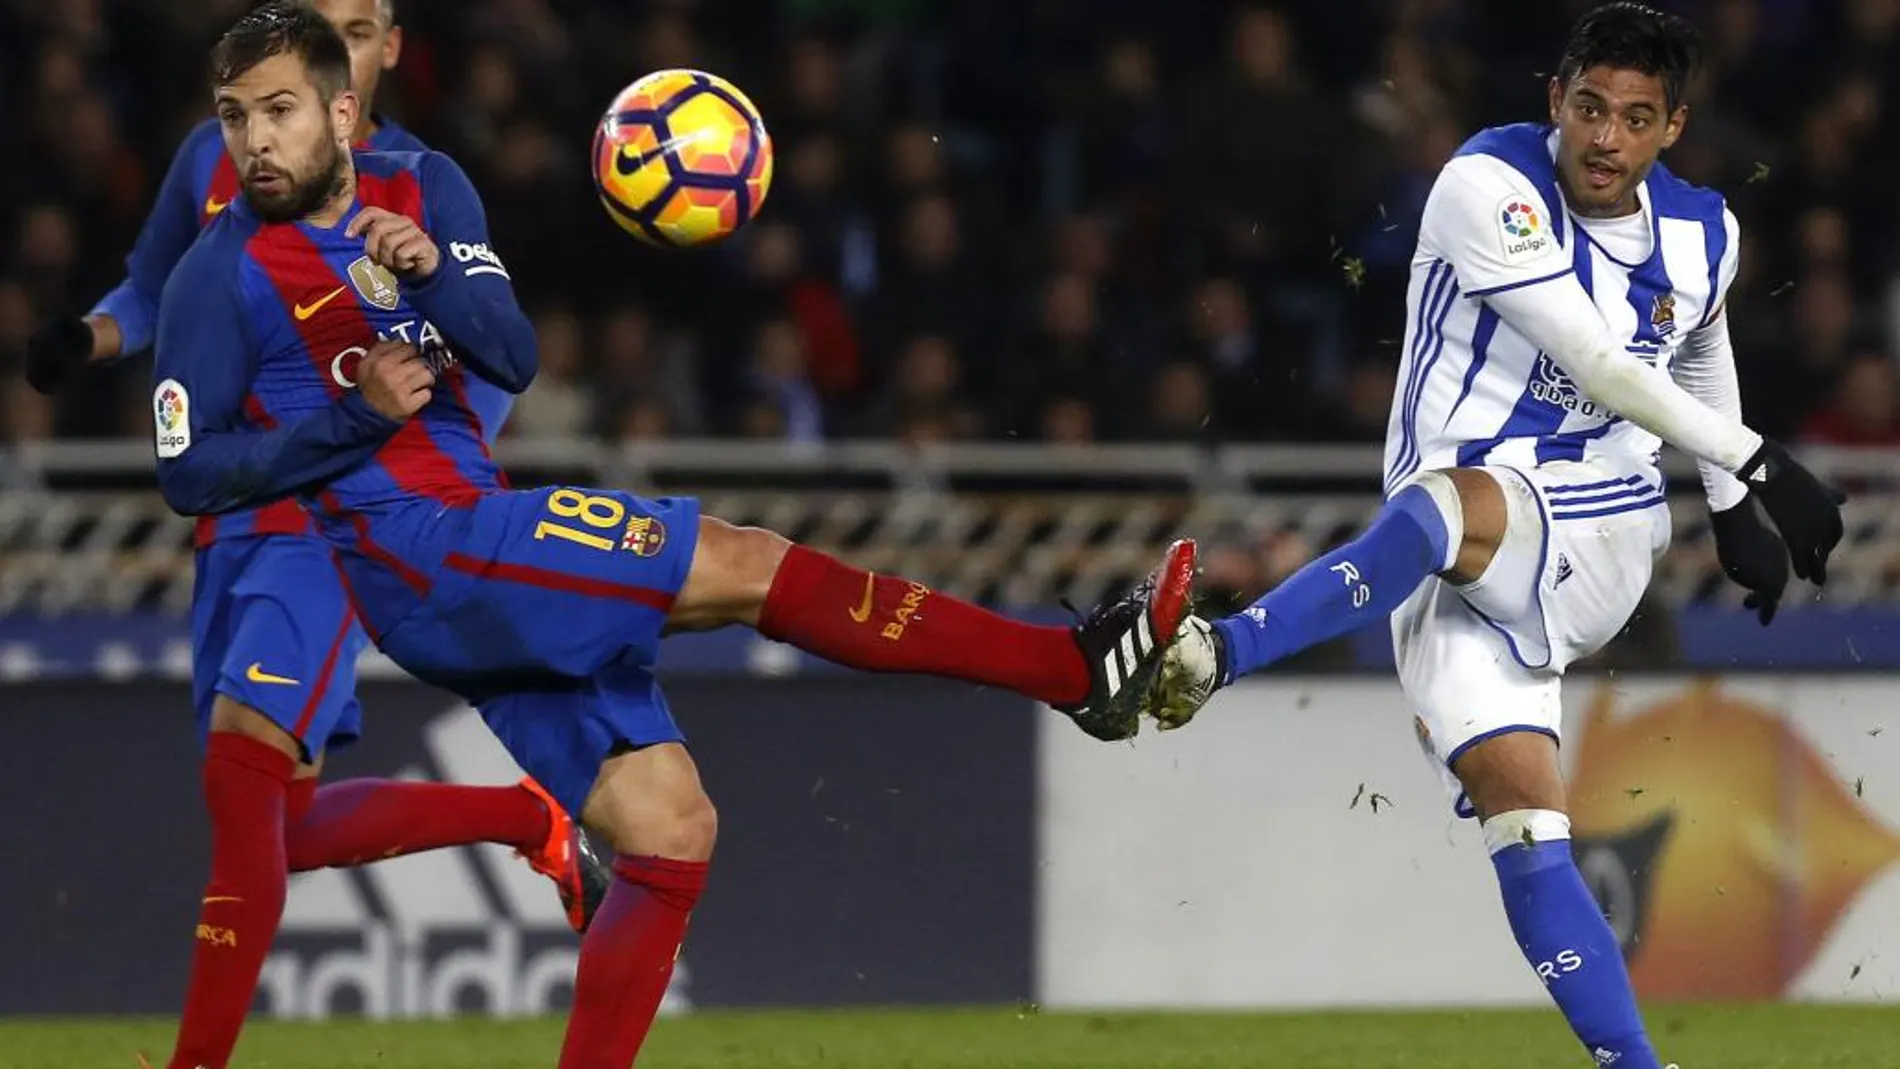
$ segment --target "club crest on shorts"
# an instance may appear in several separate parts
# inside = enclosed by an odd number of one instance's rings
[[[348,277],[362,298],[372,305],[384,311],[394,311],[401,300],[395,277],[385,268],[372,262],[367,256],[361,256],[348,267]]]
[[[664,524],[655,517],[635,516],[629,521],[620,543],[621,548],[641,557],[650,557],[658,555],[664,547],[666,536]]]
[[[1675,311],[1675,296],[1671,293],[1661,293],[1654,298],[1650,320],[1651,325],[1659,336],[1666,336],[1674,332],[1676,324]]]

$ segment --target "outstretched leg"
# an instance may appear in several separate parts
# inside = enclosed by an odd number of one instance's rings
[[[1428,472],[1390,498],[1358,538],[1309,563],[1243,611],[1212,622],[1189,616],[1176,643],[1166,655],[1147,708],[1164,730],[1181,727],[1223,686],[1297,652],[1388,617],[1430,576],[1442,573],[1460,582],[1480,578],[1498,548],[1508,521],[1503,492],[1489,474],[1471,469]]]
[[[1165,644],[1185,615],[1196,562],[1191,541],[1172,545],[1150,579],[1126,598],[1104,607],[1076,628],[1031,625],[1002,616],[902,577],[868,573],[763,529],[737,527],[705,516],[688,577],[667,618],[670,629],[695,630],[739,623],[838,663],[865,670],[930,674],[1009,689],[1059,708],[1097,738],[1126,738],[1138,729],[1139,703]]]

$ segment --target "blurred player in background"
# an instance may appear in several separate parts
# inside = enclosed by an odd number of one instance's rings
[[[1426,205],[1409,289],[1406,346],[1387,436],[1384,509],[1357,539],[1314,562],[1242,613],[1212,622],[1190,617],[1149,698],[1164,729],[1183,725],[1219,686],[1390,613],[1398,672],[1427,752],[1452,782],[1459,815],[1479,818],[1513,932],[1529,962],[1599,1066],[1658,1069],[1617,941],[1573,861],[1558,750],[1560,679],[1567,665],[1602,648],[1629,620],[1672,531],[1658,463],[1662,441],[1699,459],[1721,561],[1765,626],[1772,619],[1790,570],[1819,585],[1843,529],[1838,495],[1743,422],[1723,299],[1737,274],[1740,228],[1719,194],[1679,180],[1657,161],[1687,122],[1684,98],[1698,47],[1685,21],[1633,3],[1609,3],[1577,23],[1549,89],[1550,125],[1519,124],[1479,132],[1444,166]]]
[[[584,940],[561,1069],[629,1066],[661,1001],[714,848],[716,816],[652,673],[661,633],[741,624],[849,667],[944,676],[1010,689],[1060,708],[1098,737],[1126,734],[1191,593],[1194,545],[1177,542],[1145,585],[1073,628],[1029,626],[898,577],[867,573],[768,533],[701,516],[697,502],[568,487],[511,492],[486,447],[485,416],[472,399],[479,388],[526,389],[538,368],[538,346],[501,257],[490,246],[484,207],[461,169],[440,153],[351,153],[359,115],[343,44],[328,23],[295,4],[268,4],[236,24],[214,52],[217,109],[244,186],[177,266],[162,295],[154,389],[159,482],[169,504],[186,515],[220,514],[295,494],[316,505],[318,529],[336,550],[351,600],[376,643],[409,673],[468,698],[523,768],[616,849],[613,886]],[[245,774],[241,799],[214,822],[216,872],[202,923],[220,933],[221,953],[262,957],[282,898],[280,809],[311,724],[231,703],[223,727]],[[181,1045],[173,1067],[222,1066],[229,1049]]]
[[[267,931],[236,942],[223,915],[234,908],[280,914],[288,872],[363,863],[428,849],[485,842],[510,845],[557,886],[572,926],[581,931],[604,895],[610,875],[567,814],[535,782],[491,787],[360,779],[318,787],[325,749],[353,741],[362,729],[356,696],[356,661],[368,643],[342,589],[333,556],[298,503],[287,501],[199,522],[193,611],[194,703],[199,731],[206,737],[204,787],[214,830],[214,849],[175,1066],[222,1065],[250,1008],[259,968],[270,946]],[[32,341],[29,375],[35,388],[54,393],[86,362],[116,360],[151,347],[165,281],[201,231],[239,196],[242,184],[218,119],[196,127],[178,151],[128,263],[129,277],[84,317],[46,323]],[[402,47],[390,0],[317,0],[314,6],[348,45],[350,80],[363,101],[372,100],[382,72],[395,67]],[[297,777],[282,794],[259,790],[260,766],[275,758],[231,730],[232,723],[261,716],[299,738]],[[380,149],[425,149],[408,131],[364,109],[350,134],[351,142]],[[470,383],[469,401],[491,439],[507,416],[512,395],[482,383]],[[226,830],[253,827],[261,820],[272,829],[253,843],[239,842]],[[290,311],[299,322],[320,310],[322,296]],[[231,886],[246,887],[243,904],[228,899]],[[235,873],[251,866],[268,871],[256,879]]]

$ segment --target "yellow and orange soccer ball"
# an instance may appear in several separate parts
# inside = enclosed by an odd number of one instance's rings
[[[707,245],[729,237],[755,216],[766,198],[773,172],[773,146],[757,109],[739,89],[717,76],[693,69],[655,71],[626,87],[615,98],[598,124],[593,143],[593,170],[602,205],[621,227],[651,245],[673,248]]]

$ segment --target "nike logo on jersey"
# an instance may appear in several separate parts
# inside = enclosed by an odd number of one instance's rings
[[[859,606],[848,611],[850,616],[855,622],[862,624],[868,622],[871,613],[874,591],[875,573],[867,573],[862,601]]]
[[[293,314],[296,320],[301,322],[307,320],[332,301],[347,290],[348,286],[339,286],[310,305],[298,304],[293,308]]]
[[[218,200],[213,196],[208,195],[204,203],[204,214],[208,217],[214,217],[227,207],[231,203],[227,200],[223,201]]]
[[[264,671],[260,662],[254,662],[246,669],[246,679],[252,683],[295,686],[300,685],[300,681],[292,678],[271,674]]]

